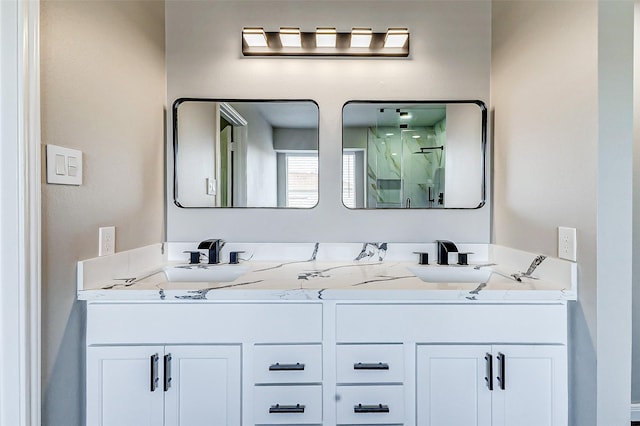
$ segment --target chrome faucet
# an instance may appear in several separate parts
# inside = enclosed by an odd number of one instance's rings
[[[437,248],[437,263],[440,265],[448,265],[448,254],[451,252],[458,252],[458,248],[453,242],[446,240],[436,240]]]
[[[208,264],[218,264],[220,261],[220,254],[221,250],[225,243],[219,239],[209,239],[203,241],[198,245],[198,249],[204,249],[208,250]]]

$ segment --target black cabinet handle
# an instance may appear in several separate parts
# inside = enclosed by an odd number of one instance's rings
[[[168,391],[171,386],[172,379],[171,374],[171,364],[172,358],[171,354],[168,354],[164,356],[164,392]]]
[[[301,371],[305,369],[305,364],[301,363],[291,364],[283,364],[277,363],[269,366],[269,371]]]
[[[157,353],[150,356],[150,391],[153,392],[157,389],[159,383],[158,370],[159,357]]]
[[[272,405],[269,409],[269,413],[304,413],[305,409],[305,405],[298,404],[294,405],[283,405],[278,404]]]
[[[389,413],[390,411],[388,405],[379,404],[377,405],[365,405],[359,404],[354,406],[354,413]]]
[[[386,363],[378,362],[380,363],[363,363],[359,362],[354,364],[353,368],[355,369],[353,370],[389,370],[389,365]]]
[[[486,353],[485,357],[484,358],[486,362],[486,374],[485,379],[487,386],[490,391],[493,391],[493,357],[490,353]]]
[[[499,376],[497,379],[499,383],[501,391],[506,389],[505,373],[506,375],[506,357],[503,353],[499,353],[497,358],[500,364],[500,371]]]

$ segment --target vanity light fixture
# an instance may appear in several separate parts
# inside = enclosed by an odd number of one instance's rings
[[[421,138],[421,136],[419,135],[413,135],[412,138],[417,139]]]
[[[390,28],[383,32],[375,32],[370,28],[354,28],[350,31],[342,32],[333,27],[319,27],[312,31],[304,31],[297,27],[282,27],[274,31],[265,30],[261,27],[245,27],[242,32],[242,52],[244,56],[315,56],[338,57],[344,56],[359,57],[409,57],[409,29]]]
[[[245,27],[243,30],[243,38],[246,43],[249,47],[268,47],[266,35],[263,28],[253,27]]]
[[[407,28],[389,28],[386,34],[384,44],[384,48],[402,48],[406,43],[409,37],[409,33]]]
[[[369,48],[371,44],[372,40],[372,32],[371,28],[353,28],[351,34],[350,48]]]
[[[316,48],[336,48],[336,43],[337,33],[336,28],[320,27],[316,29]]]

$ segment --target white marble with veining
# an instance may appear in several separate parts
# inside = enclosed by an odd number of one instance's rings
[[[367,300],[388,301],[407,300],[443,302],[452,301],[474,303],[485,301],[494,302],[561,301],[576,300],[577,290],[576,263],[553,258],[541,258],[531,274],[526,272],[537,255],[500,246],[481,244],[457,244],[460,251],[470,251],[469,266],[452,266],[448,268],[491,268],[492,274],[485,283],[429,283],[418,278],[407,268],[417,265],[416,251],[425,251],[430,253],[430,268],[445,268],[435,264],[435,244],[369,243],[338,244],[326,243],[259,243],[225,244],[221,257],[224,264],[228,261],[228,252],[234,250],[243,251],[241,265],[249,271],[231,282],[168,282],[162,268],[175,265],[188,267],[184,251],[196,249],[196,243],[166,243],[79,262],[78,267],[78,296],[79,300],[126,301],[149,300],[155,301],[258,300]],[[451,263],[457,258],[452,254]],[[202,265],[198,267],[217,267]]]

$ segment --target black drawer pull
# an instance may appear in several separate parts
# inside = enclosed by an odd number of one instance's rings
[[[354,407],[354,413],[389,413],[390,411],[389,407],[386,405],[381,404],[375,405],[365,405],[359,404],[355,406]]]
[[[488,353],[487,352],[484,358],[486,362],[486,374],[485,378],[486,384],[489,390],[493,392],[493,358],[492,354]]]
[[[283,364],[277,363],[269,366],[269,371],[301,371],[305,369],[305,364],[298,363],[294,364]]]
[[[304,413],[305,409],[305,405],[298,404],[294,405],[283,405],[278,404],[271,406],[269,409],[269,413]]]
[[[159,376],[158,369],[159,357],[157,353],[150,356],[150,391],[153,392],[156,390],[159,384]]]
[[[359,362],[354,364],[354,370],[389,370],[389,365],[386,363],[378,362],[380,363],[363,363]]]

